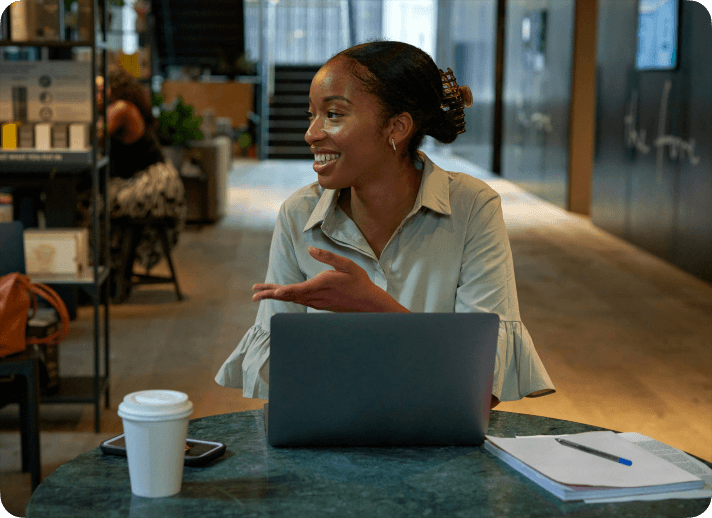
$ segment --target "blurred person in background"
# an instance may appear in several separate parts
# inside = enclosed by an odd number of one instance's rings
[[[107,89],[108,104],[106,121],[100,121],[98,132],[101,147],[106,134],[110,139],[110,177],[107,192],[107,205],[111,221],[110,243],[112,290],[112,297],[116,300],[122,300],[129,295],[130,282],[122,283],[126,287],[123,293],[117,293],[117,280],[120,275],[127,281],[131,279],[133,264],[128,264],[128,250],[124,245],[129,228],[125,223],[133,219],[161,220],[167,218],[174,220],[174,225],[168,228],[168,240],[171,248],[177,244],[178,236],[184,227],[186,216],[186,203],[183,183],[178,172],[170,160],[164,156],[156,133],[157,122],[152,113],[152,105],[146,92],[134,77],[120,67],[110,73]],[[147,271],[156,265],[163,256],[160,240],[156,229],[149,224],[143,227],[142,235],[136,249],[136,259]],[[91,189],[80,194],[78,207],[82,223],[87,226],[91,225]],[[97,77],[98,111],[103,111],[103,77]]]

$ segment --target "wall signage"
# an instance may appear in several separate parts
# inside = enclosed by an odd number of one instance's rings
[[[688,158],[691,165],[698,165],[701,159],[695,153],[695,138],[685,140],[677,136],[666,134],[667,118],[667,112],[670,92],[672,88],[672,81],[668,78],[663,87],[658,122],[658,135],[651,145],[656,148],[656,179],[658,183],[662,183],[662,172],[665,147],[669,148],[668,153],[671,160]],[[633,148],[646,155],[651,151],[651,146],[646,145],[646,129],[639,130],[637,116],[638,91],[633,90],[628,112],[624,118],[625,144],[628,149]]]

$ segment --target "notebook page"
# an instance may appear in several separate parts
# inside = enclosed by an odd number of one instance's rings
[[[537,437],[500,438],[487,436],[488,440],[503,450],[550,478],[564,484],[615,487],[636,487],[669,484],[698,480],[699,479],[682,469],[670,464],[611,431],[589,432],[568,436],[572,441],[631,460],[633,465],[627,466],[558,444],[553,436]]]
[[[701,489],[679,492],[673,492],[644,495],[598,499],[586,499],[585,503],[598,503],[621,502],[639,500],[689,499],[700,498],[712,498],[712,469],[680,450],[641,434],[634,432],[618,433],[618,435],[636,444],[647,451],[656,455],[702,479],[705,483],[705,487]]]
[[[641,434],[634,432],[625,432],[618,435],[635,444],[645,450],[698,477],[705,481],[705,489],[712,489],[712,469],[701,462],[682,451],[678,449]]]

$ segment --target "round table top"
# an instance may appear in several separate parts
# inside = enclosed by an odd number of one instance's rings
[[[358,517],[455,516],[487,517],[515,516],[539,517],[566,516],[687,517],[700,515],[709,505],[711,499],[671,500],[597,504],[561,501],[480,447],[405,447],[273,448],[267,444],[262,410],[209,416],[190,421],[188,438],[222,442],[228,446],[225,455],[203,467],[185,467],[181,492],[173,497],[153,499],[132,496],[126,458],[103,454],[98,447],[61,466],[44,480],[33,494],[26,511],[27,518],[78,517],[201,517]],[[585,424],[543,417],[493,410],[490,417],[489,435],[504,437],[523,435],[579,433],[606,429]]]

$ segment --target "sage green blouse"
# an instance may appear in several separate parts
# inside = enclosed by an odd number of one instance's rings
[[[499,314],[500,322],[493,388],[493,394],[503,402],[553,393],[555,389],[520,318],[510,246],[502,215],[500,196],[484,182],[466,174],[443,171],[421,152],[423,174],[421,184],[413,208],[390,239],[378,260],[356,225],[336,204],[340,191],[322,189],[317,182],[297,190],[281,207],[272,240],[266,282],[283,285],[303,282],[332,267],[312,259],[308,252],[310,246],[328,250],[351,259],[366,271],[373,282],[412,312],[491,312]],[[268,299],[260,302],[255,324],[250,328],[219,370],[215,379],[220,385],[243,389],[243,397],[268,399],[270,336],[270,319],[275,313],[317,311],[302,305]]]

